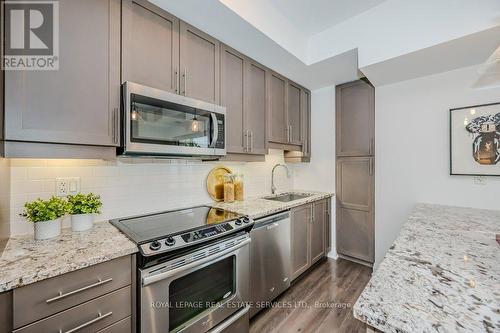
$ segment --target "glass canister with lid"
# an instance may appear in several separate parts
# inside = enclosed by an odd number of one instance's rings
[[[232,174],[228,174],[224,175],[223,183],[224,193],[224,202],[234,202],[235,198],[235,194],[234,175]]]
[[[238,201],[243,201],[244,199],[244,178],[243,174],[235,174],[234,177],[234,186],[235,200]]]

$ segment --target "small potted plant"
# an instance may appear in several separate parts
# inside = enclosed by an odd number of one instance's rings
[[[68,200],[70,207],[71,221],[72,231],[84,231],[92,228],[94,222],[94,218],[95,214],[100,214],[100,210],[102,206],[102,203],[99,195],[96,195],[92,193],[86,194],[79,193],[75,195],[69,195]]]
[[[67,201],[61,198],[54,196],[47,200],[38,199],[34,201],[24,203],[25,210],[21,215],[25,217],[29,221],[34,223],[34,236],[36,240],[41,240],[53,238],[59,236],[61,232],[61,223],[62,217],[66,215],[69,211],[69,205]]]

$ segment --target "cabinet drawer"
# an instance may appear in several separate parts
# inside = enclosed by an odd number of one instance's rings
[[[125,256],[114,260],[65,274],[13,290],[13,314],[14,328],[18,328],[33,322],[105,294],[131,284],[131,256]]]
[[[128,333],[132,332],[132,325],[131,318],[130,316],[124,319],[123,319],[118,322],[111,325],[97,332],[98,333]]]
[[[14,331],[14,333],[28,333],[51,332],[71,332],[86,333],[95,332],[110,325],[111,324],[131,315],[131,286],[126,287],[118,290],[67,310],[37,322]]]

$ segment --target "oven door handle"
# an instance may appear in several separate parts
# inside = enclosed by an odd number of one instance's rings
[[[212,139],[211,143],[209,147],[211,148],[215,148],[218,138],[218,123],[216,114],[212,112],[211,114],[210,114],[213,127],[212,125]]]
[[[236,322],[237,320],[241,318],[249,312],[250,308],[249,306],[246,306],[240,310],[235,314],[228,319],[206,333],[220,333],[222,332],[232,324]]]
[[[169,278],[199,265],[222,259],[222,257],[246,245],[251,242],[251,238],[249,238],[234,246],[221,252],[219,252],[204,258],[190,263],[184,266],[171,270],[162,272],[160,271],[151,275],[142,278],[142,286],[146,286],[155,282]]]

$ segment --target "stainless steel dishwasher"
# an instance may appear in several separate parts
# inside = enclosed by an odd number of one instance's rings
[[[284,291],[289,288],[290,284],[291,266],[291,247],[290,243],[291,237],[290,215],[288,211],[255,220],[254,228],[250,231],[251,241],[250,245],[251,249],[250,255],[251,261],[250,295],[252,303],[252,307],[250,311],[250,316],[253,316],[266,306],[266,302],[270,302]]]

